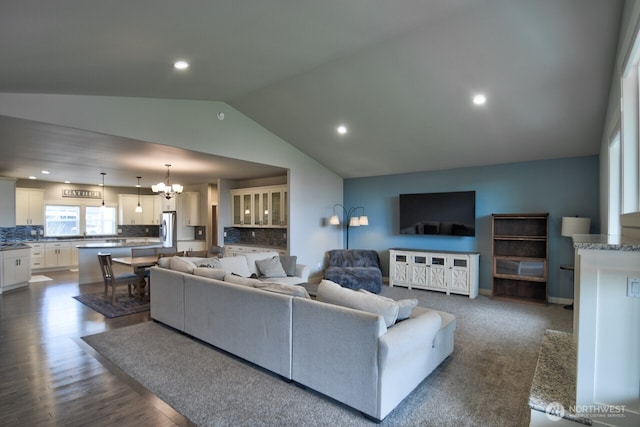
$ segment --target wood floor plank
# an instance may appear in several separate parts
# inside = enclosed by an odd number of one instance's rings
[[[33,283],[28,287],[0,294],[0,400],[0,424],[4,426],[161,426],[193,426],[191,422],[82,342],[81,337],[150,320],[148,312],[112,319],[108,319],[71,298],[77,294],[101,292],[102,284],[78,285],[78,272],[46,272],[53,281]]]

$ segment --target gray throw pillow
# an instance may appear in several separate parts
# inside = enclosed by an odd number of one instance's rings
[[[285,271],[286,275],[291,277],[296,275],[297,256],[280,255],[279,258],[284,271]]]
[[[418,304],[418,300],[414,298],[415,299],[408,299],[394,300],[390,298],[377,295],[368,291],[364,289],[359,289],[359,293],[360,292],[379,298],[383,298],[396,303],[399,307],[398,314],[396,321],[400,321],[409,318],[413,310]]]
[[[280,262],[279,256],[274,256],[274,257],[261,260],[256,260],[255,263],[262,277],[272,278],[283,277],[287,276]]]

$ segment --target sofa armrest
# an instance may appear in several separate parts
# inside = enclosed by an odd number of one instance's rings
[[[397,323],[388,329],[386,333],[380,338],[379,361],[381,369],[384,369],[387,364],[392,363],[396,360],[406,357],[408,354],[415,355],[414,351],[419,347],[426,345],[431,348],[435,337],[440,328],[442,320],[440,316],[436,311],[428,310],[415,317],[413,317]]]
[[[297,264],[296,267],[296,276],[301,278],[305,283],[309,281],[308,280],[310,275],[310,267],[306,265],[301,264]]]

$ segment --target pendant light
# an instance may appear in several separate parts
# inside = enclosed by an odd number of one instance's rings
[[[138,202],[136,207],[135,210],[136,213],[140,213],[143,211],[140,202],[140,186],[141,188],[140,182],[141,176],[137,176],[137,186],[136,184],[137,190]]]
[[[101,208],[104,209],[105,207],[105,195],[104,197],[105,191],[105,177],[106,173],[105,172],[101,172],[102,178],[102,201]]]

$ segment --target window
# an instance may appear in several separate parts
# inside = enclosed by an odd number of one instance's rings
[[[109,235],[116,234],[116,207],[90,206],[86,206],[86,229],[85,231],[86,235]]]
[[[45,210],[45,234],[52,237],[75,236],[79,235],[80,225],[80,207],[71,205],[46,205]]]

